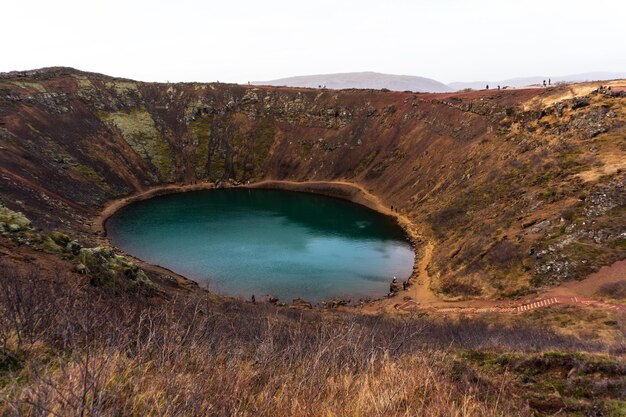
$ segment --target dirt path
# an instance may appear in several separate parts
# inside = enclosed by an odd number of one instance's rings
[[[422,259],[418,262],[418,269],[416,277],[412,281],[412,285],[410,289],[411,296],[416,300],[420,300],[421,304],[435,304],[441,300],[438,298],[430,288],[431,278],[428,273],[427,269],[432,259],[432,254],[435,246],[430,242],[429,242],[424,246]]]
[[[427,268],[432,259],[434,248],[433,242],[427,242],[423,247],[422,257],[416,264],[416,269],[411,280],[411,285],[407,291],[402,291],[389,298],[374,301],[359,308],[366,313],[373,313],[416,310],[445,313],[484,313],[488,312],[507,313],[521,313],[558,304],[569,305],[578,305],[622,311],[626,311],[626,306],[622,303],[605,302],[594,297],[603,285],[626,280],[626,260],[616,262],[610,266],[606,266],[581,281],[566,282],[556,287],[541,291],[539,293],[516,300],[465,300],[453,301],[440,298],[430,289],[431,281]]]
[[[398,310],[406,311],[415,310],[423,310],[434,311],[442,313],[484,313],[488,312],[505,313],[522,313],[558,304],[569,305],[578,305],[615,310],[622,312],[626,312],[626,306],[617,304],[608,303],[588,298],[577,297],[559,297],[541,298],[531,302],[525,302],[521,301],[510,306],[495,305],[490,307],[480,306],[450,306],[446,307],[434,306],[423,306],[413,300],[407,301],[401,305],[394,307]]]
[[[476,313],[492,312],[503,313],[521,313],[558,304],[565,305],[578,305],[616,310],[622,312],[626,311],[626,305],[606,302],[598,299],[592,298],[604,284],[626,281],[626,260],[616,262],[609,266],[605,266],[582,281],[566,282],[557,287],[551,288],[533,296],[529,296],[516,301],[497,301],[483,300],[449,301],[439,299],[428,287],[430,279],[425,268],[430,261],[433,247],[429,242],[423,258],[420,262],[420,273],[414,289],[409,290],[411,299],[400,303],[394,303],[393,308],[400,311],[421,310],[434,311],[446,313],[451,312]],[[382,308],[388,311],[388,304]],[[392,302],[397,297],[388,300]]]
[[[603,285],[620,281],[626,281],[626,260],[622,260],[614,263],[611,265],[603,267],[596,272],[591,274],[582,281],[576,281],[566,282],[556,287],[547,290],[544,294],[548,296],[590,296],[595,294],[600,290]]]

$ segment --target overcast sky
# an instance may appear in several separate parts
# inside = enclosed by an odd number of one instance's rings
[[[445,82],[489,79],[493,80],[532,75],[562,75],[592,71],[626,71],[626,25],[622,22],[626,12],[626,0],[514,0],[375,0],[342,1],[338,0],[292,1],[272,0],[241,1],[159,0],[20,0],[2,2],[0,30],[0,72],[54,66],[69,66],[84,70],[147,81],[216,81],[241,82],[323,73],[368,71],[425,76]]]

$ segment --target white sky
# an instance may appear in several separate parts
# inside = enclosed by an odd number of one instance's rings
[[[348,0],[283,1],[279,0],[166,1],[162,0],[5,0],[0,8],[0,72],[54,66],[69,66],[84,70],[148,81],[216,81],[240,82],[275,79],[288,76],[339,72],[368,71],[425,76],[445,82],[501,79],[535,75],[562,75],[592,71],[626,71],[626,0],[476,0]]]

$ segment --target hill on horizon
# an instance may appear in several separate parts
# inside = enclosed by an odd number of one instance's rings
[[[321,86],[331,89],[345,89],[350,88],[373,89],[381,89],[385,88],[390,90],[397,91],[434,92],[449,92],[453,91],[450,87],[443,83],[433,79],[418,76],[386,74],[374,72],[351,72],[349,73],[321,74],[290,77],[266,81],[255,81],[251,84],[262,85],[296,87],[317,88]]]
[[[590,72],[558,76],[541,75],[525,77],[518,77],[501,80],[461,81],[447,84],[430,78],[416,76],[387,74],[368,71],[364,72],[357,72],[309,75],[289,77],[265,81],[253,81],[253,85],[262,85],[313,88],[325,87],[331,89],[347,89],[351,88],[368,89],[381,89],[385,88],[394,91],[408,91],[437,93],[458,91],[469,88],[477,90],[484,89],[486,85],[494,87],[498,85],[518,88],[542,84],[544,80],[550,79],[552,84],[576,82],[597,81],[626,78],[626,72]]]

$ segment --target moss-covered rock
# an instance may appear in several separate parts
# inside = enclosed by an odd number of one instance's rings
[[[66,234],[62,232],[58,231],[52,231],[49,236],[52,241],[61,247],[65,248],[70,242],[70,237]]]
[[[115,254],[112,248],[103,246],[103,247],[81,248],[78,257],[79,264],[84,266],[83,270],[90,276],[92,285],[114,289],[118,289],[130,291],[140,291],[151,294],[158,290],[158,286],[151,281],[147,276],[144,271],[126,257]]]
[[[16,212],[9,209],[0,203],[0,231],[8,231],[14,233],[30,229],[31,227],[31,222],[25,215],[20,212]]]

